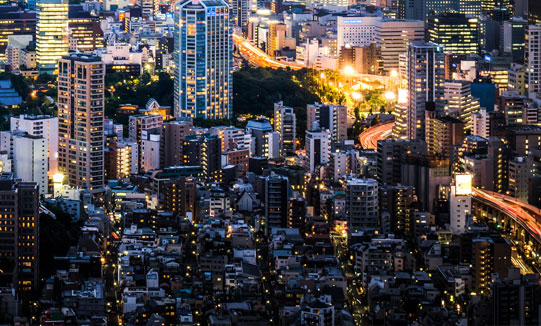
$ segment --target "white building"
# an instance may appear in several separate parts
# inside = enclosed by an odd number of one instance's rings
[[[58,117],[43,115],[36,116],[30,115],[20,115],[19,117],[10,117],[10,129],[12,132],[17,131],[23,131],[31,135],[45,138],[47,144],[48,158],[48,175],[51,177],[58,172]]]
[[[340,52],[342,47],[348,44],[352,46],[365,47],[376,41],[375,35],[376,25],[382,18],[380,17],[338,17],[337,24],[337,47],[338,53]]]
[[[331,136],[329,130],[316,130],[312,131],[308,130],[306,132],[306,154],[308,158],[309,166],[309,171],[313,172],[317,166],[325,164],[329,162],[331,146]]]
[[[45,138],[40,136],[34,136],[24,133],[13,133],[13,160],[12,167],[16,177],[28,182],[30,181],[38,183],[40,195],[48,192],[48,175],[47,177],[48,167],[47,142]]]
[[[141,167],[143,171],[147,171],[157,169],[159,168],[160,158],[160,135],[158,134],[152,133],[146,130],[141,130]]]
[[[471,196],[472,192],[472,175],[468,174],[457,174],[455,177],[454,183],[451,187],[450,204],[450,230],[456,234],[461,234],[465,232],[465,228],[468,216],[471,215],[472,206],[471,205],[472,200]]]
[[[331,168],[332,177],[334,182],[338,182],[340,178],[348,174],[351,169],[349,162],[349,153],[342,151],[332,152],[331,157],[330,170]]]
[[[484,138],[488,138],[490,134],[489,130],[490,126],[489,121],[489,116],[485,108],[480,108],[480,110],[472,115],[472,135],[479,136]]]

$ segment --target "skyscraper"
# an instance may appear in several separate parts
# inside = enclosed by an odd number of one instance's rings
[[[409,139],[419,139],[424,140],[424,130],[425,126],[424,119],[427,102],[440,103],[443,95],[442,83],[444,78],[444,55],[441,51],[441,47],[433,43],[426,43],[422,41],[412,41],[408,47],[407,58],[408,101],[408,109],[407,124],[408,126],[407,135]]]
[[[38,0],[37,4],[36,39],[36,47],[37,55],[36,60],[40,70],[52,72],[57,66],[57,62],[64,55],[68,54],[69,45],[68,28],[68,0]]]
[[[272,230],[272,228],[282,228],[287,227],[288,219],[288,203],[290,191],[290,185],[287,177],[272,173],[271,175],[265,178],[265,231],[268,235]]]
[[[248,29],[248,21],[250,9],[250,1],[246,0],[228,0],[231,8],[231,14],[234,26],[234,28],[240,29],[242,35],[247,35]]]
[[[232,114],[232,32],[229,7],[223,0],[187,0],[175,4],[175,49],[174,53],[175,69],[175,89],[174,93],[175,109],[175,114],[180,117],[215,119],[231,118]]]
[[[436,16],[431,16],[427,18],[426,36],[425,40],[442,46],[445,53],[456,54],[478,54],[480,45],[479,28],[479,22],[478,18],[470,18],[463,14],[451,13],[443,13]]]
[[[530,25],[526,35],[526,56],[525,63],[527,66],[527,74],[526,79],[528,96],[532,99],[536,99],[541,91],[541,24],[537,24],[535,25]]]
[[[5,286],[12,283],[17,291],[29,292],[38,288],[39,273],[39,186],[33,182],[21,182],[17,180],[10,174],[1,174],[0,179],[0,195],[3,199],[0,205],[2,212],[0,216],[0,222],[3,226],[0,230],[0,237],[2,241],[0,245],[0,269],[4,272],[0,274],[0,285]]]
[[[100,191],[103,187],[104,179],[104,81],[105,67],[100,58],[96,56],[77,53],[65,56],[59,61],[58,86],[59,147],[59,170],[67,176],[68,184],[72,186],[86,187],[93,191]]]

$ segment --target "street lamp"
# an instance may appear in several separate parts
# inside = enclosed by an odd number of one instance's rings
[[[351,86],[351,77],[354,73],[354,68],[348,65],[344,69],[344,73],[347,77],[348,75],[348,84],[350,88]]]

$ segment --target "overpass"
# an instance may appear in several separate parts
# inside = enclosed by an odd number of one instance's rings
[[[295,62],[291,62],[274,60],[263,51],[249,42],[245,39],[238,35],[233,34],[233,41],[242,57],[251,63],[257,66],[262,67],[269,67],[274,69],[285,68],[289,67],[294,70],[298,70],[304,67]]]
[[[370,149],[377,150],[377,141],[385,139],[389,137],[392,131],[394,125],[394,121],[389,121],[383,122],[369,128],[365,130],[359,135],[359,139],[361,146],[365,149]]]
[[[478,220],[484,221],[506,235],[509,238],[515,242],[526,255],[529,261],[533,262],[538,270],[541,266],[541,209],[520,201],[515,198],[505,195],[485,190],[473,189],[473,205],[472,214]]]

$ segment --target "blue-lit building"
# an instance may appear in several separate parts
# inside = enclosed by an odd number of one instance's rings
[[[174,93],[175,113],[179,117],[214,119],[232,118],[232,30],[229,5],[224,0],[186,0],[175,4],[175,49],[174,53],[175,67],[175,89]]]

